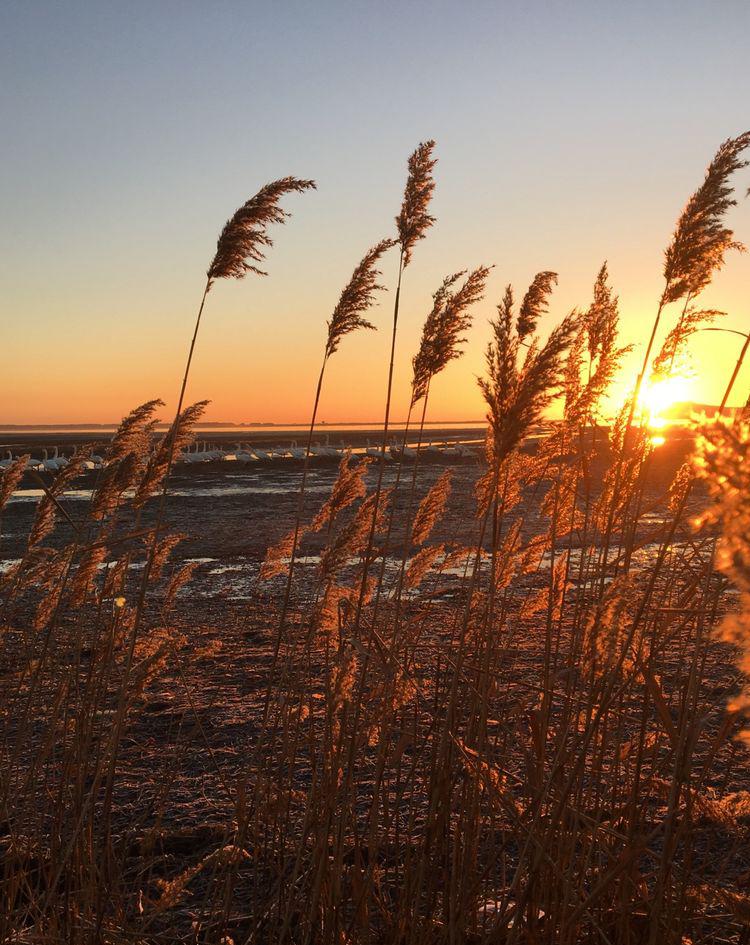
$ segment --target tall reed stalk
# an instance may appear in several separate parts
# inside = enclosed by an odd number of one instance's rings
[[[274,647],[274,665],[277,658],[285,626],[292,589],[295,558],[301,534],[307,480],[312,442],[326,367],[329,359],[337,351],[342,338],[359,329],[376,329],[363,315],[374,305],[375,293],[384,288],[376,283],[381,273],[376,267],[384,253],[395,244],[392,240],[383,240],[370,249],[355,269],[350,281],[344,289],[329,321],[326,342],[315,394],[308,433],[295,522],[289,555],[289,562],[279,625],[279,629]]]
[[[396,218],[399,252],[399,262],[393,316],[383,430],[372,521],[365,553],[361,582],[354,623],[355,628],[359,628],[365,599],[381,496],[389,427],[402,278],[404,271],[411,261],[413,251],[417,243],[426,236],[427,230],[436,222],[428,211],[435,187],[433,176],[436,160],[433,156],[435,141],[429,140],[420,144],[410,157],[408,163],[408,174],[400,213]]]

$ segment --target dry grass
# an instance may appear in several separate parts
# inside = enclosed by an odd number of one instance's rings
[[[649,432],[638,425],[634,396],[607,425],[602,407],[626,349],[618,342],[618,308],[605,265],[597,275],[591,303],[539,338],[537,321],[549,307],[556,274],[540,271],[517,309],[510,286],[498,307],[481,386],[489,426],[473,511],[460,507],[471,541],[434,537],[457,501],[447,472],[426,492],[419,482],[429,387],[460,350],[474,307],[485,291],[488,268],[448,276],[436,293],[413,365],[413,405],[422,402],[419,444],[405,491],[400,464],[392,488],[384,488],[382,455],[368,492],[365,462],[345,457],[329,499],[308,518],[305,463],[295,521],[284,521],[260,571],[271,596],[238,619],[221,606],[208,628],[191,619],[190,564],[172,563],[182,536],[165,534],[163,510],[174,452],[187,442],[204,404],[181,409],[166,437],[155,439],[156,400],[130,413],[112,441],[86,513],[73,520],[62,501],[87,453],[45,485],[22,560],[2,577],[2,765],[0,769],[0,942],[400,943],[709,943],[750,941],[748,757],[739,735],[747,712],[750,593],[748,430],[745,421],[704,429],[692,463],[661,485]],[[669,373],[695,326],[717,316],[692,304],[736,243],[722,221],[747,135],[724,144],[680,219],[666,258],[666,285],[636,391],[651,370]],[[378,243],[357,267],[330,320],[308,441],[308,457],[326,363],[346,334],[362,327],[378,288],[376,263],[392,244],[400,248],[384,429],[387,433],[402,273],[431,224],[433,141],[412,154],[396,240]],[[268,224],[284,220],[277,199],[312,183],[284,178],[241,207],[223,231],[208,280],[259,271]],[[296,551],[313,538],[323,550],[313,585],[294,580]],[[649,359],[659,319],[676,300],[684,303],[658,355]],[[0,513],[24,475],[25,458],[2,471]],[[533,448],[528,439],[556,397],[563,415]],[[247,688],[228,691],[220,666],[236,667]],[[195,814],[188,830],[176,814],[188,806]],[[153,750],[146,760],[135,747],[146,740]]]

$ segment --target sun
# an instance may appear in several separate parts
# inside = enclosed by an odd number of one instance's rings
[[[661,429],[670,423],[670,418],[664,416],[672,406],[690,399],[691,378],[684,374],[672,374],[655,380],[651,379],[642,387],[639,398],[639,402],[643,415],[644,422],[652,429]]]

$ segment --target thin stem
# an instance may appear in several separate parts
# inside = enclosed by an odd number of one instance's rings
[[[304,464],[297,509],[291,553],[279,626],[274,646],[272,666],[275,666],[285,626],[287,613],[290,600],[295,560],[298,545],[304,506],[306,484],[308,475],[312,441],[319,405],[328,353],[324,356],[317,384],[313,408],[308,433]]]
[[[372,550],[377,522],[385,463],[385,455],[389,425],[391,403],[396,341],[398,321],[401,285],[404,266],[404,254],[402,249],[400,254],[397,287],[395,295],[390,357],[383,433],[377,483],[373,508],[372,518],[363,565],[361,582],[354,626],[355,632],[359,629],[363,605],[366,593],[368,575],[372,557]]]
[[[719,415],[722,415],[726,406],[737,378],[750,344],[750,334],[745,336],[745,340],[731,376],[724,393],[719,410]]]

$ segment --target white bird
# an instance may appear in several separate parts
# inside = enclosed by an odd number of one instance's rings
[[[255,458],[251,451],[248,451],[248,449],[244,448],[244,444],[237,443],[234,455],[237,462],[243,463],[243,464],[254,460]]]
[[[311,446],[310,451],[311,455],[318,458],[323,458],[328,455],[326,446],[319,443],[317,443]]]
[[[270,461],[272,458],[271,452],[262,449],[257,447],[251,447],[253,453],[258,460],[266,461]]]
[[[457,445],[452,445],[444,444],[441,450],[441,452],[444,458],[455,459],[461,458],[462,454],[460,449]]]
[[[325,444],[318,444],[311,449],[311,453],[317,457],[324,458],[339,458],[341,454],[339,450],[335,447],[330,445],[330,434],[326,434]]]
[[[430,457],[441,457],[441,451],[438,447],[433,444],[431,439],[429,443],[425,450],[425,454]]]
[[[397,444],[395,437],[391,440],[390,452],[394,459],[401,459],[414,460],[417,455],[417,451],[413,448],[407,445],[401,446]]]
[[[368,438],[367,445],[365,449],[365,454],[373,458],[380,458],[382,454],[382,450],[380,446],[373,447]],[[386,452],[385,458],[390,459],[389,455]]]
[[[7,458],[1,461],[0,462],[0,469],[5,469],[9,467],[14,461],[11,451],[7,449],[6,454]]]
[[[178,459],[181,462],[192,464],[203,461],[203,457],[198,451],[198,444],[196,443],[193,448],[189,448],[181,453]]]
[[[306,449],[297,446],[297,441],[293,441],[290,445],[288,452],[293,459],[298,460],[304,460],[306,457]]]
[[[51,472],[55,472],[60,468],[56,457],[48,458],[48,449],[43,449],[43,457],[40,464],[45,471]]]
[[[211,449],[207,451],[206,456],[208,461],[219,461],[223,460],[227,452],[223,450],[216,445],[214,445]]]

